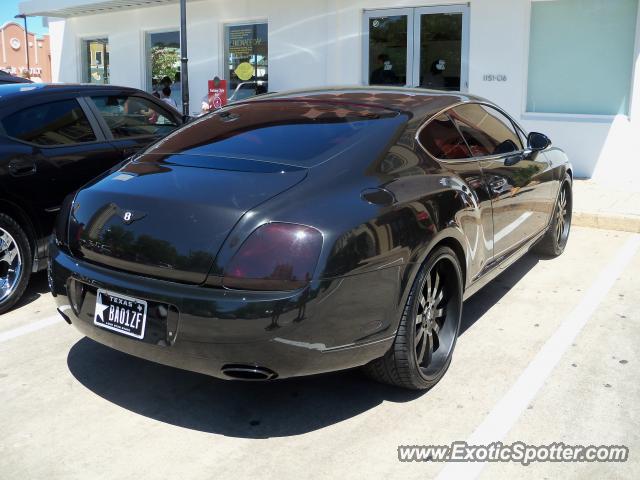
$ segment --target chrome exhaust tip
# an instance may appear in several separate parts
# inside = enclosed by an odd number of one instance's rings
[[[267,368],[253,365],[233,364],[232,364],[222,366],[222,373],[227,377],[234,380],[253,381],[266,381],[275,379],[278,374]]]

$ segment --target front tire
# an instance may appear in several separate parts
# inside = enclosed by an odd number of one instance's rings
[[[30,276],[33,262],[31,249],[27,235],[17,222],[8,215],[0,213],[0,315],[11,309],[22,296],[27,286]]]
[[[426,390],[432,388],[445,374],[450,364],[460,327],[462,309],[463,287],[462,274],[458,259],[453,251],[447,247],[440,247],[431,254],[415,280],[407,300],[393,346],[385,356],[365,366],[365,372],[375,380],[413,390]]]
[[[534,251],[545,256],[552,257],[558,257],[563,253],[568,242],[570,232],[572,215],[572,183],[570,175],[566,175],[562,183],[554,208],[550,225],[547,231],[540,241],[534,247]]]

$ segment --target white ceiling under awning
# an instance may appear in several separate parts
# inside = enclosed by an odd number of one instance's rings
[[[65,18],[106,13],[123,10],[158,6],[162,5],[178,3],[178,0],[22,0],[19,5],[20,13],[29,16],[35,16],[56,17]]]

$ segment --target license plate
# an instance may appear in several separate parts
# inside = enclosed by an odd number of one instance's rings
[[[94,324],[100,327],[121,333],[125,335],[140,339],[144,339],[145,328],[147,313],[147,302],[145,301],[100,289],[97,289],[96,304],[94,316]]]

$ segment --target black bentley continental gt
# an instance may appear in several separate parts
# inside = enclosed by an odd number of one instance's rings
[[[572,207],[572,169],[565,154],[540,133],[528,134],[499,107],[472,95],[405,89],[353,88],[273,94],[229,106],[180,128],[115,170],[103,175],[68,199],[59,218],[48,278],[62,316],[82,333],[117,350],[160,363],[228,379],[269,380],[363,366],[376,379],[406,388],[426,390],[438,382],[449,366],[460,327],[463,302],[532,248],[548,256],[561,255],[569,237]]]

